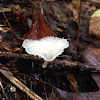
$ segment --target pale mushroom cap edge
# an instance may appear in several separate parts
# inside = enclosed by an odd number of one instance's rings
[[[55,37],[51,36],[52,37],[47,36],[49,37],[45,37],[38,40],[29,39],[25,39],[23,42],[22,47],[24,47],[27,53],[32,55],[41,57],[42,58],[47,61],[51,61],[55,59],[57,56],[61,55],[65,48],[68,48],[69,44],[69,41],[68,43],[67,39]]]

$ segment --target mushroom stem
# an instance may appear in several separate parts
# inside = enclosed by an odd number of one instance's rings
[[[45,68],[47,67],[48,61],[45,61],[44,59],[44,63],[42,67]]]

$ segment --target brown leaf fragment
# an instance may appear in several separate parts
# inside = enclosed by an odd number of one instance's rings
[[[5,42],[3,42],[1,44],[0,43],[1,47],[9,52],[16,51],[20,50],[19,49],[18,47],[13,47],[9,44]]]
[[[2,40],[2,35],[0,35],[0,43]]]
[[[86,0],[88,1],[98,3],[100,3],[100,1],[98,0]]]
[[[67,21],[67,16],[66,18],[64,11],[63,13],[64,9],[62,11],[61,5],[60,5],[57,3],[53,3],[51,6],[51,8],[54,14],[61,22],[66,23]],[[65,7],[65,9],[66,9],[66,8]]]
[[[11,12],[11,8],[8,8],[0,7],[0,12]]]
[[[90,21],[89,34],[90,35],[96,37],[98,39],[100,39],[100,17],[92,17]]]
[[[82,56],[85,63],[92,65],[96,65],[100,66],[100,48],[97,48],[89,45],[87,46],[86,46],[84,50],[82,52]]]
[[[73,92],[79,92],[78,87],[78,85],[73,73],[67,73],[66,75],[68,80],[69,80],[71,84],[71,88]]]
[[[17,4],[17,5],[12,6],[11,9],[12,13],[16,15],[18,15],[22,13],[23,12],[20,6],[20,5]]]
[[[0,31],[5,32],[11,31],[10,30],[10,28],[6,27],[0,27]]]
[[[30,39],[38,39],[49,36],[57,36],[55,34],[46,23],[44,17],[43,16],[39,11],[35,10],[36,11],[33,11],[32,15],[34,20],[32,25],[30,29],[23,37],[23,38],[27,39],[25,38]]]

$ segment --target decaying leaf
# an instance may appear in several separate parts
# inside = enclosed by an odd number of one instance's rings
[[[0,35],[0,41],[2,41],[2,35]]]
[[[11,12],[11,8],[8,8],[0,7],[0,12]]]
[[[97,48],[89,45],[87,46],[86,47],[82,52],[82,56],[85,63],[92,65],[96,65],[100,66],[100,54],[99,50],[100,52],[100,48]]]
[[[0,31],[6,32],[10,31],[10,28],[6,27],[0,27]]]
[[[9,52],[18,51],[20,49],[17,47],[13,47],[9,44],[5,42],[2,42],[0,45],[3,49],[9,51]]]
[[[23,36],[23,38],[32,39],[38,39],[49,36],[55,36],[55,34],[46,23],[44,17],[43,16],[39,11],[35,10],[36,11],[33,11],[32,15],[34,19],[31,29]]]
[[[23,12],[20,6],[21,5],[16,4],[18,5],[13,5],[11,8],[12,13],[16,15],[18,15],[22,13]]]
[[[91,17],[89,31],[89,35],[91,35],[99,39],[100,39],[100,9],[96,11],[95,11]]]
[[[51,9],[52,9],[55,16],[62,22],[66,23],[67,22],[67,18],[65,14],[67,12],[63,12],[65,11],[61,9],[61,5],[58,4],[58,3],[54,3],[51,5]],[[66,8],[65,7],[65,9],[66,9]]]
[[[63,100],[62,96],[61,96],[56,87],[53,86],[47,83],[36,79],[30,76],[29,76],[22,74],[18,74],[19,77],[27,82],[28,87],[32,88],[30,89],[36,92],[34,93],[36,93],[44,99],[47,100],[51,99],[49,100]]]
[[[78,85],[73,73],[67,73],[67,75],[66,75],[68,80],[70,81],[71,85],[70,84],[72,91],[77,92],[79,92],[78,87]]]
[[[100,17],[100,9],[96,10],[98,11],[95,11],[91,17]]]

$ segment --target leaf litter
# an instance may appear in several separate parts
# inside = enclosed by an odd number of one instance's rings
[[[97,32],[93,30],[91,34],[96,34],[96,36],[90,34],[91,30],[90,29],[95,24],[90,22],[95,19],[91,19],[91,15],[99,8],[100,9],[98,5],[99,2],[90,0],[92,2],[82,2],[81,7],[81,14],[80,33],[79,42],[77,47],[77,51],[75,51],[75,46],[78,30],[78,11],[77,13],[78,7],[78,2],[75,2],[75,0],[70,1],[59,1],[55,0],[53,1],[49,0],[48,2],[44,0],[43,2],[39,1],[34,1],[28,0],[30,1],[21,0],[23,1],[15,0],[5,2],[5,0],[2,0],[1,4],[0,4],[3,9],[2,11],[0,10],[1,15],[0,18],[0,63],[7,67],[13,74],[13,76],[23,83],[30,89],[33,91],[43,99],[48,100],[62,100],[63,98],[66,100],[68,99],[73,100],[81,100],[81,98],[88,100],[90,97],[89,93],[91,94],[91,98],[95,98],[95,92],[98,91],[97,93],[99,94],[99,80],[98,82],[99,73],[98,75],[94,73],[91,74],[91,69],[93,69],[93,66],[87,67],[87,70],[81,70],[80,66],[75,68],[76,69],[71,68],[71,64],[74,65],[77,63],[73,63],[75,62],[79,62],[80,63],[76,65],[78,66],[82,64],[86,64],[90,66],[91,64],[96,66],[95,69],[98,68],[99,61],[97,55],[99,55],[100,54],[94,51],[100,49],[99,42],[99,35],[97,35]],[[63,54],[61,55],[55,60],[50,63],[49,64],[47,69],[42,69],[43,59],[39,59],[38,57],[34,58],[36,57],[29,55],[24,55],[22,54],[27,54],[21,46],[22,43],[24,39],[23,38],[39,39],[45,37],[43,36],[48,36],[48,33],[54,34],[54,32],[56,36],[64,38],[69,40],[70,44],[69,48],[65,50]],[[6,78],[2,75],[1,74],[0,79],[4,90],[0,89],[0,98],[18,99],[20,100],[25,99],[29,100],[30,98],[28,94],[28,96],[23,92],[19,89]],[[65,68],[65,63],[60,62],[64,60],[66,60],[68,65],[68,61],[71,62],[68,68]],[[11,26],[12,27],[9,26],[7,21],[3,15],[3,11],[6,16]],[[11,91],[12,87],[16,88],[15,92]],[[41,9],[40,13],[35,10]],[[85,49],[90,49],[88,48],[92,49],[90,51]],[[81,94],[78,92],[87,92],[85,93],[81,93]],[[12,28],[14,33],[12,35]],[[42,32],[42,35],[38,34]],[[77,94],[73,93],[77,91]],[[94,91],[94,94],[90,93]],[[99,95],[97,95],[97,100]],[[2,68],[1,64],[0,69]],[[44,20],[45,18],[45,22],[44,24]],[[92,52],[91,54],[90,56],[90,52]],[[89,60],[92,59],[91,61]]]

